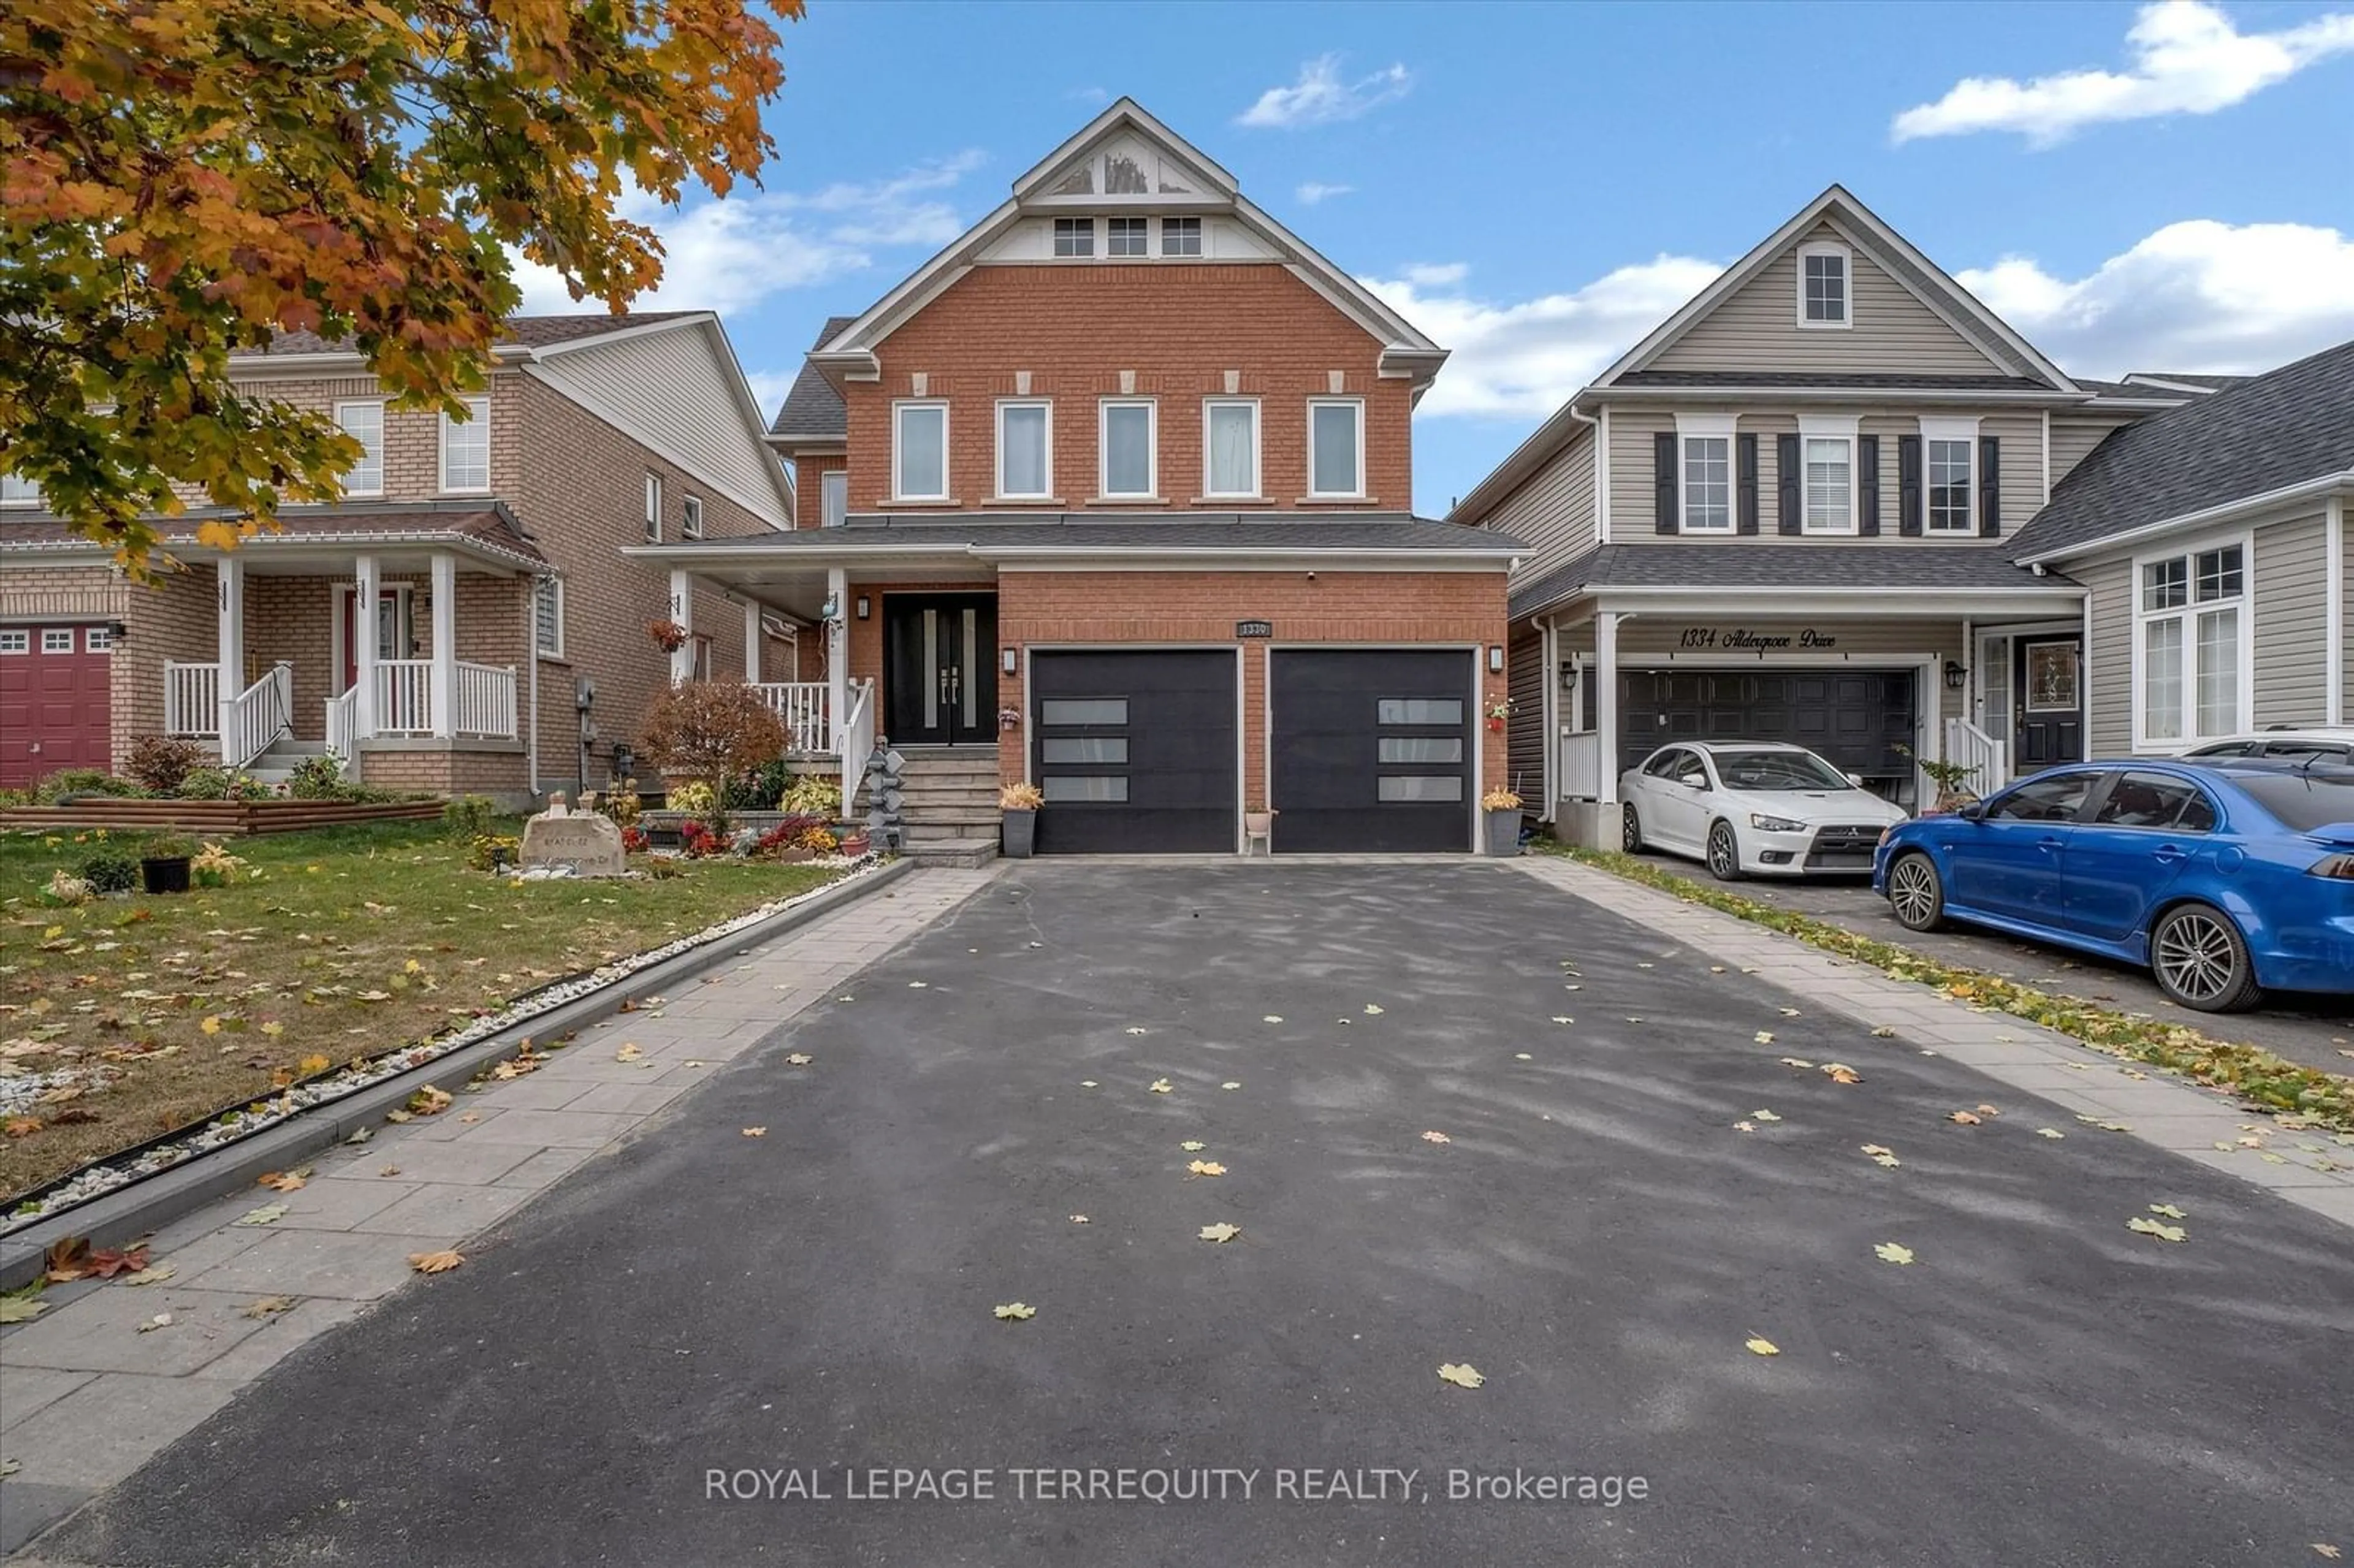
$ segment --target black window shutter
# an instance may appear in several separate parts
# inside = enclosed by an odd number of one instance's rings
[[[1679,531],[1678,508],[1678,436],[1672,432],[1655,433],[1655,528],[1659,535],[1673,535]]]
[[[1865,536],[1876,536],[1881,533],[1880,503],[1879,437],[1871,435],[1859,436],[1858,444],[1860,513],[1859,534]]]
[[[1898,437],[1899,456],[1899,533],[1909,537],[1923,535],[1923,447],[1921,438],[1915,434]]]
[[[1794,434],[1783,434],[1776,437],[1777,464],[1777,529],[1781,535],[1795,535],[1803,533],[1803,523],[1800,446],[1799,438]]]
[[[1999,499],[1999,440],[1993,437],[1981,437],[1979,443],[1979,506],[1981,536],[1998,537],[2001,531]]]
[[[1737,435],[1737,534],[1754,535],[1759,533],[1759,464],[1758,436],[1752,433]]]

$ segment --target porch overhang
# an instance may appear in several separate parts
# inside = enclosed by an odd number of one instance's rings
[[[1606,587],[1555,605],[1546,612],[1556,618],[1575,604],[1626,615],[1740,615],[1770,619],[1867,617],[1875,620],[1960,620],[2047,619],[2075,612],[2086,591],[2074,583],[2056,582],[2050,588],[1960,590],[1946,588],[1893,589],[1886,588],[1797,587],[1774,589],[1769,601],[1761,603],[1755,589],[1658,587]]]
[[[386,572],[425,572],[433,554],[444,552],[464,558],[470,569],[502,575],[546,575],[554,571],[502,503],[487,498],[459,503],[345,503],[327,508],[286,507],[279,514],[279,528],[260,530],[228,551],[205,542],[198,532],[206,524],[239,522],[239,514],[212,509],[145,519],[158,532],[164,554],[182,563],[215,563],[232,555],[256,575],[303,575],[349,566],[357,555],[373,555]],[[113,559],[111,547],[74,533],[59,518],[9,518],[10,527],[0,531],[0,558],[14,564],[106,562]]]

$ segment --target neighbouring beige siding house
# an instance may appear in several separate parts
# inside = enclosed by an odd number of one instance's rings
[[[663,574],[623,556],[622,548],[663,540],[737,537],[790,526],[790,481],[764,442],[759,412],[716,316],[682,313],[515,317],[470,419],[394,408],[349,348],[298,333],[232,365],[249,389],[327,413],[368,448],[335,505],[284,508],[281,527],[225,554],[197,541],[205,508],[164,520],[164,567],[151,587],[125,581],[101,548],[73,536],[15,481],[0,495],[0,781],[17,787],[64,767],[117,767],[142,736],[184,736],[266,779],[323,750],[368,784],[523,799],[608,781],[648,703],[675,674],[748,674],[790,662],[790,627],[705,590],[682,613]],[[654,645],[650,622],[690,620],[697,634],[674,659]]]
[[[1450,519],[1509,534],[1530,550],[1512,579],[1511,770],[1522,791],[1572,833],[1616,842],[1619,774],[1670,740],[1740,737],[1807,743],[1902,804],[1929,798],[1915,759],[1963,760],[1988,789],[2020,772],[2167,738],[2133,726],[2132,550],[2094,545],[2137,527],[2119,506],[2155,441],[2245,408],[2277,423],[2294,393],[2266,393],[2274,378],[2138,375],[2114,383],[2069,376],[1840,186],[1825,191],[1564,406],[1458,504]],[[2299,499],[2309,522],[2250,542],[2264,605],[2245,619],[2244,694],[2190,716],[2176,750],[2222,725],[2337,720],[2343,703],[2343,535],[2317,496]],[[2201,504],[2259,493],[2271,471],[2234,450],[2200,461]],[[2153,491],[2141,487],[2130,514],[2155,524]],[[2354,466],[2345,450],[2299,480]]]

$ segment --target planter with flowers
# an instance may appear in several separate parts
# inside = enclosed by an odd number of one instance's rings
[[[691,635],[685,627],[666,619],[657,619],[648,623],[649,635],[655,645],[664,653],[675,653],[685,646]]]
[[[1507,697],[1492,701],[1486,705],[1485,714],[1487,728],[1491,732],[1498,733],[1503,732],[1513,711],[1513,703]]]
[[[1043,793],[1037,786],[1027,782],[1013,782],[1001,786],[1000,803],[1003,817],[1002,841],[1004,854],[1010,858],[1031,858],[1034,853],[1036,817],[1043,801]]]
[[[1485,853],[1489,857],[1511,858],[1519,853],[1522,801],[1519,795],[1510,790],[1499,789],[1488,792],[1481,800]]]

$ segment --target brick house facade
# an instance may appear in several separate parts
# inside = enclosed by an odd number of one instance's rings
[[[490,793],[514,804],[552,789],[602,786],[646,706],[673,673],[647,625],[672,613],[664,577],[620,554],[622,546],[684,535],[691,497],[703,539],[746,538],[790,525],[791,484],[759,440],[758,414],[714,317],[517,317],[481,398],[488,424],[477,466],[472,432],[449,433],[440,412],[398,410],[340,347],[297,334],[233,366],[239,379],[368,436],[375,472],[356,471],[342,503],[285,510],[284,527],[225,556],[196,541],[201,509],[165,522],[166,558],[152,584],[134,585],[35,506],[0,512],[0,678],[14,674],[0,745],[0,781],[15,787],[62,766],[118,766],[142,736],[180,733],[231,753],[265,777],[321,746],[345,755],[346,773],[386,787]],[[689,672],[758,675],[775,670],[786,651],[716,588],[702,588],[691,611],[703,641],[689,652]],[[354,633],[352,607],[361,575],[374,581],[383,617],[373,652]],[[634,397],[627,389],[649,376],[667,377],[669,397]],[[68,628],[78,637],[71,660],[37,657]],[[648,524],[649,476],[659,482],[660,515]],[[363,705],[355,675],[362,661],[376,666]],[[587,739],[577,694],[593,683]],[[109,651],[94,660],[83,646],[99,628]]]
[[[1013,183],[1013,199],[861,314],[827,321],[769,434],[796,468],[798,512],[789,535],[632,550],[670,568],[679,591],[716,584],[814,626],[801,650],[800,680],[814,690],[808,747],[856,758],[879,736],[911,756],[994,750],[998,778],[1043,789],[1040,850],[1245,851],[1269,812],[1273,851],[1471,848],[1479,795],[1504,782],[1503,655],[1510,539],[1412,516],[1411,413],[1445,352],[1242,196],[1234,177],[1130,101],[1122,100]]]

